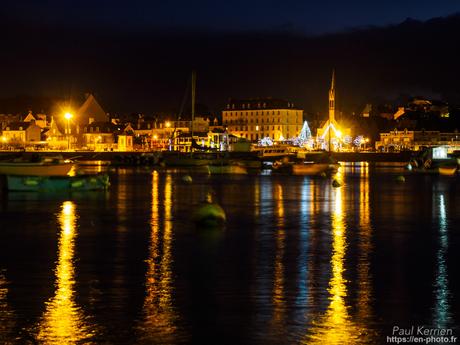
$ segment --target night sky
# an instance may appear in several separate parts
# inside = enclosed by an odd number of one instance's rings
[[[24,1],[11,0],[2,2],[4,11],[10,16],[35,23],[44,22],[63,26],[78,27],[109,27],[125,30],[185,30],[194,29],[211,32],[273,31],[286,30],[308,34],[314,34],[339,31],[344,29],[372,25],[385,25],[398,23],[409,17],[421,20],[452,14],[460,10],[460,3],[456,0],[422,0],[350,1],[336,0],[316,1],[294,0],[254,0],[250,1],[236,0],[231,1],[213,0],[197,0],[193,1],[181,0],[171,1],[127,0],[73,0]]]
[[[68,1],[15,1],[2,1],[0,29],[3,33],[0,59],[0,113],[31,110],[40,111],[34,101],[12,109],[1,100],[23,95],[34,97],[68,98],[80,101],[87,92],[94,93],[108,113],[146,113],[179,111],[192,69],[197,70],[198,80],[197,101],[208,106],[211,112],[218,114],[229,98],[273,97],[291,100],[309,112],[324,113],[327,107],[327,92],[332,68],[337,72],[337,104],[339,111],[350,112],[360,109],[368,102],[394,97],[402,93],[439,98],[460,103],[457,83],[460,77],[458,63],[460,40],[460,4],[458,0],[432,1],[293,1],[165,1],[158,3],[146,0]]]

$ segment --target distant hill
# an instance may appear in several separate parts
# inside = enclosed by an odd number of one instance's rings
[[[87,92],[96,93],[108,112],[133,112],[152,113],[158,111],[177,111],[180,107],[191,70],[196,68],[198,77],[197,101],[208,106],[212,114],[220,111],[229,97],[240,98],[272,96],[291,100],[311,113],[326,113],[328,88],[332,68],[337,70],[337,109],[346,113],[362,110],[365,104],[395,99],[401,94],[418,95],[445,100],[452,104],[460,104],[460,65],[458,61],[460,46],[460,15],[456,14],[445,18],[437,18],[423,22],[408,19],[401,24],[387,27],[360,28],[336,34],[311,37],[293,34],[267,32],[238,34],[172,33],[77,30],[40,26],[28,27],[26,23],[1,23],[0,28],[7,35],[2,40],[2,53],[0,57],[0,99],[10,99],[20,93],[51,100],[80,97]],[[19,112],[30,104],[18,103],[15,109],[12,103],[0,103],[0,113],[14,109]]]

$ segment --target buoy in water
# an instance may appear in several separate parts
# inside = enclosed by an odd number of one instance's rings
[[[193,181],[192,177],[189,175],[185,175],[182,177],[182,181],[186,183],[192,183]]]
[[[399,182],[405,182],[405,177],[401,175],[400,175],[396,177],[396,181]]]
[[[199,225],[212,227],[221,225],[226,222],[226,216],[225,212],[218,204],[212,203],[207,203],[202,205],[194,212],[193,217],[195,223]]]
[[[333,179],[332,184],[333,187],[337,188],[342,186],[342,184],[337,179]]]

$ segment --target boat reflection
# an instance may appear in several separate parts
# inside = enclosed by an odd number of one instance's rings
[[[61,211],[58,216],[59,223],[61,228],[59,241],[58,262],[55,270],[56,280],[55,284],[56,288],[54,297],[47,303],[45,312],[38,326],[38,331],[37,340],[49,344],[88,343],[95,333],[94,328],[89,326],[83,311],[75,301],[75,279],[74,254],[75,241],[77,234],[77,218],[75,204],[71,201],[66,201],[62,204]]]
[[[160,199],[160,175],[157,171],[153,171],[152,180],[151,223],[151,232],[149,252],[149,257],[147,261],[146,288],[143,310],[144,318],[140,328],[142,334],[141,339],[148,342],[155,341],[155,343],[170,343],[175,335],[177,328],[176,324],[178,319],[173,303],[172,248],[172,180],[170,174],[166,175],[164,187],[164,198]],[[160,215],[161,204],[165,207],[163,216]]]

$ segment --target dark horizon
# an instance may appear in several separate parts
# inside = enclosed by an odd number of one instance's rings
[[[108,112],[114,114],[168,112],[178,111],[182,102],[191,71],[196,69],[198,76],[197,101],[208,106],[211,112],[219,115],[228,98],[274,97],[291,100],[310,113],[325,113],[331,72],[335,68],[337,75],[337,110],[349,113],[361,110],[365,103],[395,99],[402,94],[443,99],[454,104],[460,103],[457,81],[460,73],[456,58],[460,39],[454,34],[460,30],[460,15],[456,14],[442,18],[434,18],[423,22],[409,19],[397,25],[364,28],[315,36],[289,32],[220,33],[216,32],[144,31],[133,32],[109,28],[95,31],[89,28],[57,29],[50,23],[35,27],[32,23],[9,30],[4,42],[5,50],[0,59],[4,81],[0,88],[0,100],[20,95],[81,100],[85,93],[93,93]],[[4,30],[12,28],[3,22]]]
[[[83,0],[76,2],[68,0],[48,0],[45,4],[29,0],[17,1],[7,0],[2,3],[4,11],[8,14],[5,19],[21,25],[25,23],[35,26],[47,25],[60,28],[89,28],[93,30],[122,30],[126,32],[177,31],[187,32],[196,31],[215,33],[286,32],[313,35],[340,32],[351,28],[371,26],[385,26],[398,24],[408,18],[425,21],[435,17],[443,17],[459,11],[460,7],[456,1],[442,0],[435,3],[425,1],[407,0],[402,3],[398,0],[376,1],[371,3],[360,0],[347,1],[331,0],[327,2],[313,2],[298,0],[289,0],[282,3],[274,0],[236,0],[229,3],[225,1],[200,0],[193,3],[183,0],[159,3],[146,0],[133,0],[128,3],[121,0],[106,1],[102,0],[91,1]]]

